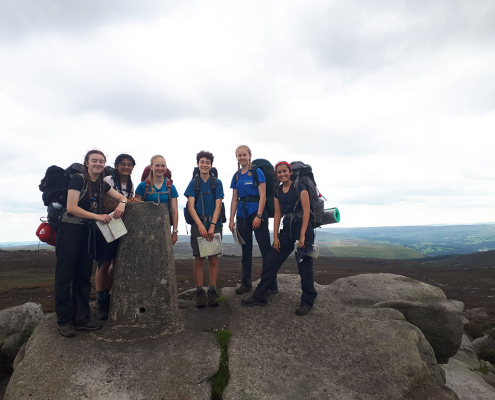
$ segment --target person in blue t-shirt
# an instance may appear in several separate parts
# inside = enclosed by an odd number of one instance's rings
[[[148,192],[145,197],[146,185],[146,181],[141,182],[136,189],[136,193],[135,197],[140,200],[144,199],[145,202],[150,202],[170,204],[169,212],[171,212],[173,229],[172,236],[172,243],[175,244],[178,239],[178,193],[174,185],[170,184],[171,188],[170,193],[171,200],[169,197],[167,182],[168,178],[164,175],[167,169],[166,161],[164,157],[160,155],[156,155],[151,158],[150,165],[150,173],[148,177],[150,184]]]
[[[305,315],[312,309],[317,293],[314,286],[313,259],[307,255],[313,249],[314,239],[314,224],[310,216],[311,212],[310,207],[309,193],[304,185],[300,183],[297,191],[291,179],[291,168],[289,163],[279,162],[275,167],[277,177],[281,184],[274,192],[275,213],[274,220],[274,239],[273,248],[263,262],[261,280],[252,297],[242,300],[241,304],[245,306],[267,306],[267,292],[276,280],[277,272],[288,257],[294,250],[295,240],[299,240],[296,256],[299,274],[301,278],[302,295],[300,304],[296,309],[296,315]],[[283,214],[283,229],[279,232],[280,222]]]
[[[194,257],[193,273],[196,287],[196,307],[201,308],[206,307],[206,296],[203,286],[203,259],[200,254],[197,238],[202,237],[211,241],[215,233],[222,234],[221,209],[224,195],[222,182],[218,179],[209,175],[213,163],[214,157],[212,153],[205,151],[201,151],[196,156],[200,182],[200,195],[196,204],[195,191],[195,179],[191,180],[184,194],[188,199],[188,210],[194,222],[191,225],[191,245]],[[218,256],[208,256],[209,266],[209,277],[208,304],[211,306],[218,306],[216,287],[218,272]],[[216,191],[212,194],[211,179],[216,179]]]
[[[263,260],[267,256],[271,249],[271,245],[268,222],[268,214],[265,209],[266,199],[266,179],[262,170],[258,168],[255,172],[257,175],[258,184],[256,187],[252,168],[251,170],[251,150],[247,145],[241,145],[236,150],[236,156],[238,163],[238,171],[234,174],[230,186],[233,190],[229,228],[232,232],[235,225],[245,243],[242,246],[242,265],[241,284],[235,291],[236,295],[252,291],[252,282],[251,278],[252,264],[253,230],[262,255]],[[273,286],[268,292],[268,295],[274,294],[278,292],[276,280]],[[236,223],[234,218],[237,213]]]

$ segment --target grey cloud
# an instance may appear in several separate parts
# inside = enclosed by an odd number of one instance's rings
[[[47,34],[63,32],[65,34],[72,34],[76,35],[112,22],[129,20],[153,18],[161,12],[169,10],[177,6],[178,2],[166,1],[142,0],[138,1],[126,0],[87,0],[83,1],[77,0],[2,0],[0,4],[0,39],[5,40],[16,40],[21,39],[31,34]],[[184,2],[179,3],[184,7]]]
[[[413,59],[416,55],[444,49],[450,45],[492,43],[495,32],[495,6],[488,0],[478,2],[445,0],[433,2],[429,1],[379,1],[328,3],[327,7],[316,14],[310,10],[299,24],[296,30],[302,32],[299,41],[301,47],[309,48],[326,68],[345,69],[348,75],[390,67],[397,63]],[[372,32],[363,31],[363,26],[383,17],[384,30]],[[390,17],[393,24],[400,25],[402,19],[405,23],[387,31],[386,17]]]

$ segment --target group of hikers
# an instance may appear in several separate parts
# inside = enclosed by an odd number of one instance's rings
[[[116,174],[105,176],[106,157],[101,151],[91,150],[85,155],[82,174],[74,174],[68,187],[66,208],[57,232],[56,245],[55,304],[58,328],[63,336],[74,337],[77,330],[96,330],[102,327],[101,320],[107,319],[118,247],[118,241],[107,243],[93,221],[110,222],[112,217],[118,219],[124,214],[127,202],[151,202],[168,204],[171,218],[173,245],[178,241],[178,191],[168,178],[169,171],[164,156],[156,155],[151,158],[147,176],[135,189],[131,177],[136,161],[129,154],[120,154],[114,162]],[[311,216],[311,207],[307,188],[299,182],[295,188],[290,164],[284,161],[277,163],[272,172],[278,182],[273,194],[274,208],[274,236],[271,244],[266,204],[267,200],[267,178],[260,168],[252,168],[252,155],[249,146],[241,145],[235,151],[238,167],[231,181],[232,196],[229,226],[230,231],[237,230],[243,240],[241,284],[235,291],[236,295],[252,292],[252,236],[254,232],[263,260],[261,280],[251,296],[240,301],[243,306],[266,306],[268,297],[278,293],[277,272],[293,250],[298,239],[296,257],[302,290],[301,301],[295,311],[296,315],[305,315],[312,309],[317,293],[314,286],[313,261],[309,254],[313,248],[315,226]],[[200,151],[196,156],[197,168],[184,193],[187,198],[186,220],[191,224],[190,241],[194,257],[193,272],[196,289],[196,307],[219,306],[216,288],[218,273],[218,256],[209,256],[209,286],[206,294],[203,285],[203,260],[197,241],[201,237],[211,241],[215,234],[222,234],[224,190],[221,180],[216,178],[213,167],[214,155],[207,151]],[[89,302],[93,259],[97,262],[95,285],[97,294],[96,307],[96,319],[92,317]]]

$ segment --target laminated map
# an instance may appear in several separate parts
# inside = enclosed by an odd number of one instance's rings
[[[197,237],[200,254],[200,257],[207,257],[211,256],[220,255],[223,253],[222,242],[220,233],[213,234],[213,239],[210,243],[206,238],[201,237]]]
[[[110,222],[106,224],[100,221],[95,221],[102,234],[108,243],[112,242],[128,233],[128,232],[121,218],[114,220],[113,213],[109,214],[112,218]]]

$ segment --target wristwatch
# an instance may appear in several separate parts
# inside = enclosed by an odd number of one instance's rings
[[[172,231],[174,232],[172,233],[177,233],[177,235],[179,231],[180,230],[176,229]]]
[[[263,214],[257,214],[257,217],[261,219],[262,220],[263,220],[262,215]]]
[[[128,202],[126,201],[120,201],[121,203],[126,204]]]

